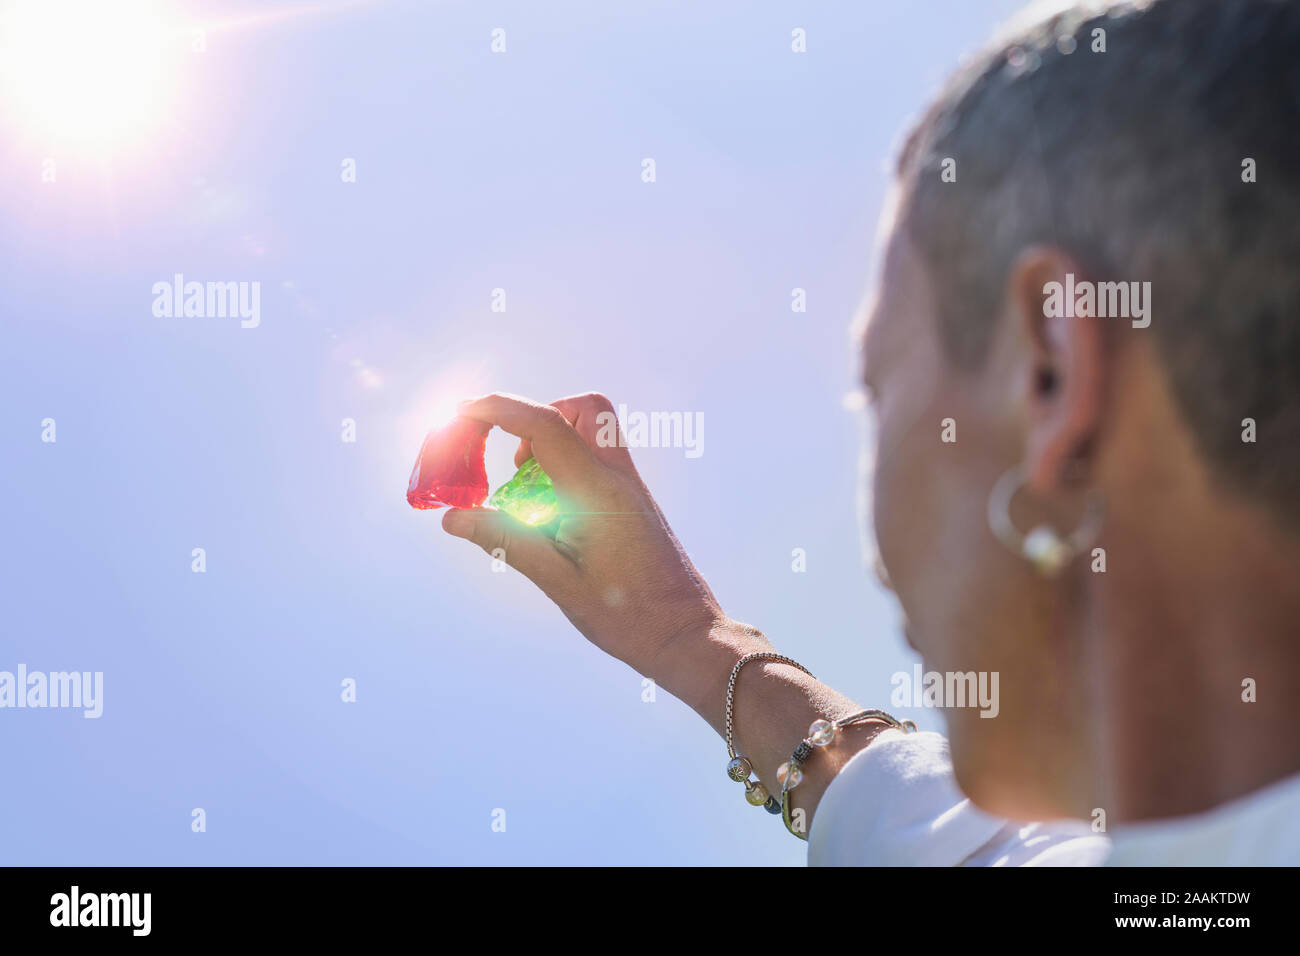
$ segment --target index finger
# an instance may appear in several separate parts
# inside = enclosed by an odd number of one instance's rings
[[[534,455],[542,467],[557,485],[578,488],[588,486],[600,466],[581,437],[561,412],[553,406],[543,405],[523,397],[504,393],[494,393],[466,401],[458,405],[457,415],[494,425],[530,443]]]

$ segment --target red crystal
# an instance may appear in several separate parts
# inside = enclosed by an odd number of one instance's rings
[[[446,505],[463,508],[475,507],[483,503],[488,494],[488,483],[484,461],[486,438],[491,426],[485,423],[458,417],[444,427],[426,435],[408,484],[407,499],[411,506],[418,509],[436,509]]]

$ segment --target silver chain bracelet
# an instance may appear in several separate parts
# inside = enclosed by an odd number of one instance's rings
[[[795,826],[788,792],[800,784],[803,778],[802,765],[820,748],[830,745],[841,731],[848,726],[870,720],[882,722],[888,727],[908,733],[917,731],[917,725],[911,720],[900,721],[883,710],[868,709],[833,721],[823,718],[814,721],[809,729],[809,734],[795,749],[790,759],[778,768],[777,779],[781,786],[780,799],[771,794],[758,779],[750,779],[754,769],[747,757],[734,749],[733,722],[735,688],[739,674],[744,665],[754,661],[778,663],[794,667],[815,680],[815,676],[805,667],[789,657],[772,652],[754,652],[743,656],[736,662],[729,677],[725,705],[725,741],[730,758],[726,770],[729,778],[744,785],[746,802],[754,806],[761,806],[772,814],[780,814],[788,831],[800,839],[808,839],[802,828]]]
[[[727,688],[725,712],[725,739],[730,760],[727,765],[727,775],[734,781],[744,784],[746,801],[753,806],[761,806],[773,814],[782,814],[782,805],[758,779],[750,780],[753,769],[749,759],[735,751],[733,743],[733,711],[735,686],[741,669],[748,663],[758,660],[789,665],[813,677],[812,673],[792,658],[771,652],[754,652],[743,656],[737,661],[731,672]]]

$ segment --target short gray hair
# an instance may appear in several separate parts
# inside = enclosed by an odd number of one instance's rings
[[[1109,279],[1150,281],[1154,303],[1152,329],[1131,334],[1153,334],[1176,398],[1214,474],[1226,485],[1300,519],[1300,4],[1294,0],[1152,0],[1079,4],[1041,19],[988,47],[955,75],[909,136],[899,160],[902,226],[926,259],[939,311],[940,336],[955,366],[978,369],[987,352],[1008,271],[1021,250],[1035,243],[1052,243],[1075,255],[1091,273]],[[1257,421],[1258,445],[1242,444],[1243,418]],[[956,160],[956,180],[941,179],[945,159]],[[1258,181],[1244,182],[1243,163],[1254,160]],[[1099,30],[1104,31],[1105,52],[1094,52]]]

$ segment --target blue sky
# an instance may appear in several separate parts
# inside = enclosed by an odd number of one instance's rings
[[[409,3],[208,3],[168,8],[174,24],[207,23],[206,50],[170,59],[165,112],[137,139],[110,147],[68,145],[12,118],[0,131],[0,498],[6,546],[0,552],[0,669],[103,671],[104,716],[92,721],[71,710],[0,710],[0,862],[22,864],[801,864],[805,849],[725,778],[722,740],[667,693],[644,704],[638,675],[588,645],[528,581],[440,531],[438,514],[410,510],[403,492],[422,435],[454,398],[500,388],[545,400],[596,389],[633,409],[694,411],[705,417],[704,454],[642,448],[634,457],[678,535],[730,615],[762,627],[781,649],[866,706],[887,706],[891,673],[912,668],[893,604],[863,568],[855,506],[860,424],[841,402],[855,381],[846,328],[869,283],[874,228],[899,133],[963,53],[980,42],[1016,3]],[[180,272],[192,280],[261,282],[261,325],[243,330],[236,319],[154,317],[152,286]],[[511,440],[494,433],[487,462],[494,487],[510,476]],[[807,289],[807,313],[790,311],[791,288]],[[806,29],[808,53],[791,53],[792,28]],[[791,573],[791,549],[806,549],[807,573]],[[340,701],[342,679],[356,679],[357,703]],[[928,728],[941,725],[933,712],[902,711]],[[340,441],[342,419],[356,420],[357,442]],[[492,289],[506,289],[506,312],[490,311]],[[655,158],[657,182],[640,181],[644,157]],[[507,53],[489,51],[496,27],[506,30]],[[192,809],[205,809],[207,832],[191,832]],[[206,549],[207,572],[190,571],[195,547]],[[506,809],[506,833],[491,831],[493,809]],[[45,418],[56,420],[57,442],[40,440]],[[339,175],[346,158],[356,161],[356,183]]]

